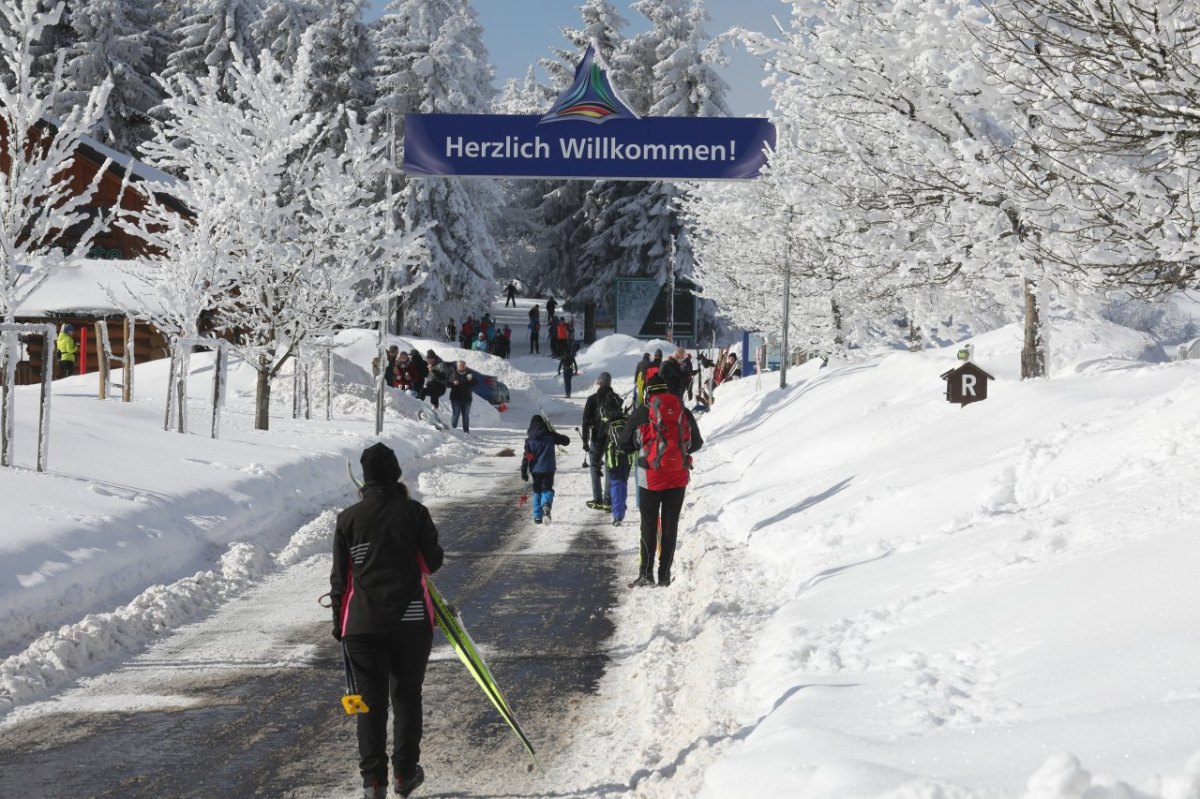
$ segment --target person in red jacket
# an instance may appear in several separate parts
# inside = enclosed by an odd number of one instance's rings
[[[630,587],[655,585],[654,566],[656,551],[660,551],[657,584],[664,588],[672,583],[672,568],[685,492],[690,478],[691,454],[702,447],[703,441],[696,420],[660,376],[653,376],[646,384],[645,402],[633,410],[617,442],[622,451],[638,453],[638,500],[641,528],[639,576]]]
[[[361,501],[339,513],[335,528],[330,596],[333,610],[333,637],[343,643],[359,690],[370,712],[356,714],[360,769],[366,799],[385,799],[387,794],[388,760],[386,747],[389,697],[394,715],[392,761],[396,792],[406,797],[425,779],[419,761],[423,727],[422,686],[432,645],[433,623],[428,613],[421,574],[434,572],[443,564],[444,554],[428,509],[409,497],[395,452],[380,442],[363,451],[361,458],[364,482]]]

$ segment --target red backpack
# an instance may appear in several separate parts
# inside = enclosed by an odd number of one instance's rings
[[[648,397],[646,403],[649,413],[649,420],[640,426],[641,453],[646,474],[646,487],[654,491],[683,487],[688,484],[689,474],[687,463],[691,440],[691,426],[686,416],[679,397],[669,392],[657,392]]]

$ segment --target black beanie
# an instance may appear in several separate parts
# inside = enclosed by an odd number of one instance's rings
[[[402,472],[394,451],[382,443],[377,443],[363,451],[360,461],[362,467],[364,483],[369,484],[389,484],[398,481]]]

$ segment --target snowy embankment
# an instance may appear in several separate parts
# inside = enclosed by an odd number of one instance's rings
[[[960,408],[943,400],[941,373],[956,366],[952,349],[797,368],[781,392],[776,373],[723,386],[702,424],[708,443],[699,457],[680,543],[679,579],[667,608],[659,595],[637,596],[623,611],[619,644],[646,648],[610,676],[644,688],[645,723],[663,730],[660,753],[672,766],[642,773],[644,796],[888,796],[1173,797],[1200,796],[1200,648],[1196,644],[1200,547],[1200,363],[1139,361],[1157,348],[1138,333],[1102,323],[1054,328],[1052,379],[1019,381],[1019,331],[1008,327],[975,338],[975,361],[994,376],[989,400]]]
[[[258,582],[266,573],[329,547],[334,507],[343,506],[353,497],[345,468],[374,437],[374,396],[369,367],[377,345],[372,332],[341,333],[335,361],[334,422],[325,421],[323,369],[313,367],[313,420],[290,419],[292,380],[286,373],[273,384],[271,431],[253,431],[254,373],[243,366],[232,369],[219,440],[207,438],[212,372],[210,356],[193,355],[190,383],[190,430],[186,435],[162,431],[166,361],[156,361],[137,367],[134,403],[96,400],[96,375],[55,381],[48,474],[37,474],[29,468],[0,469],[0,499],[6,507],[0,545],[0,715],[13,706],[48,695],[130,653]],[[459,433],[439,433],[416,417],[423,405],[406,396],[391,396],[382,438],[414,472],[470,456],[474,451]],[[494,357],[450,348],[439,342],[396,338],[400,346],[465,358],[472,367],[497,376],[535,406],[542,398],[527,376]],[[16,431],[18,467],[32,467],[36,458],[37,389],[20,389]],[[482,427],[499,423],[500,414],[483,401],[473,403],[473,420]]]
[[[574,719],[575,751],[550,767],[545,788],[564,795],[596,795],[596,784],[641,797],[1029,796],[1043,799],[1200,795],[1200,650],[1195,646],[1200,512],[1200,362],[1156,363],[1154,343],[1122,327],[1061,324],[1054,327],[1052,379],[1017,380],[1019,331],[1008,327],[974,338],[976,363],[996,377],[988,400],[961,409],[944,401],[939,374],[955,366],[954,348],[795,368],[782,392],[774,373],[725,385],[702,423],[706,439],[689,492],[674,586],[629,592],[615,610],[610,666],[587,713]],[[337,366],[336,422],[291,421],[288,380],[279,381],[271,433],[250,431],[251,374],[235,374],[222,440],[161,432],[161,363],[138,368],[138,403],[96,402],[93,377],[56,382],[52,473],[0,472],[0,495],[11,510],[0,536],[1,691],[9,703],[51,694],[261,581],[264,575],[327,549],[334,507],[350,499],[344,467],[374,435],[369,370],[373,337],[348,333]],[[638,351],[656,346],[613,336],[582,353],[576,400],[550,399],[557,381],[514,368],[547,363],[533,355],[514,364],[453,350],[514,389],[513,410],[502,416],[476,402],[476,423],[516,425],[543,406],[576,414],[599,371],[613,371],[617,390],[627,390]],[[400,452],[408,477],[475,456],[468,438],[415,422],[417,406],[400,397],[390,404],[384,440]],[[32,464],[31,406],[22,405],[17,462]],[[630,552],[637,530],[611,527],[615,542]],[[591,512],[564,508],[559,530]],[[210,374],[197,355],[196,378]],[[195,428],[207,406],[196,400]]]

